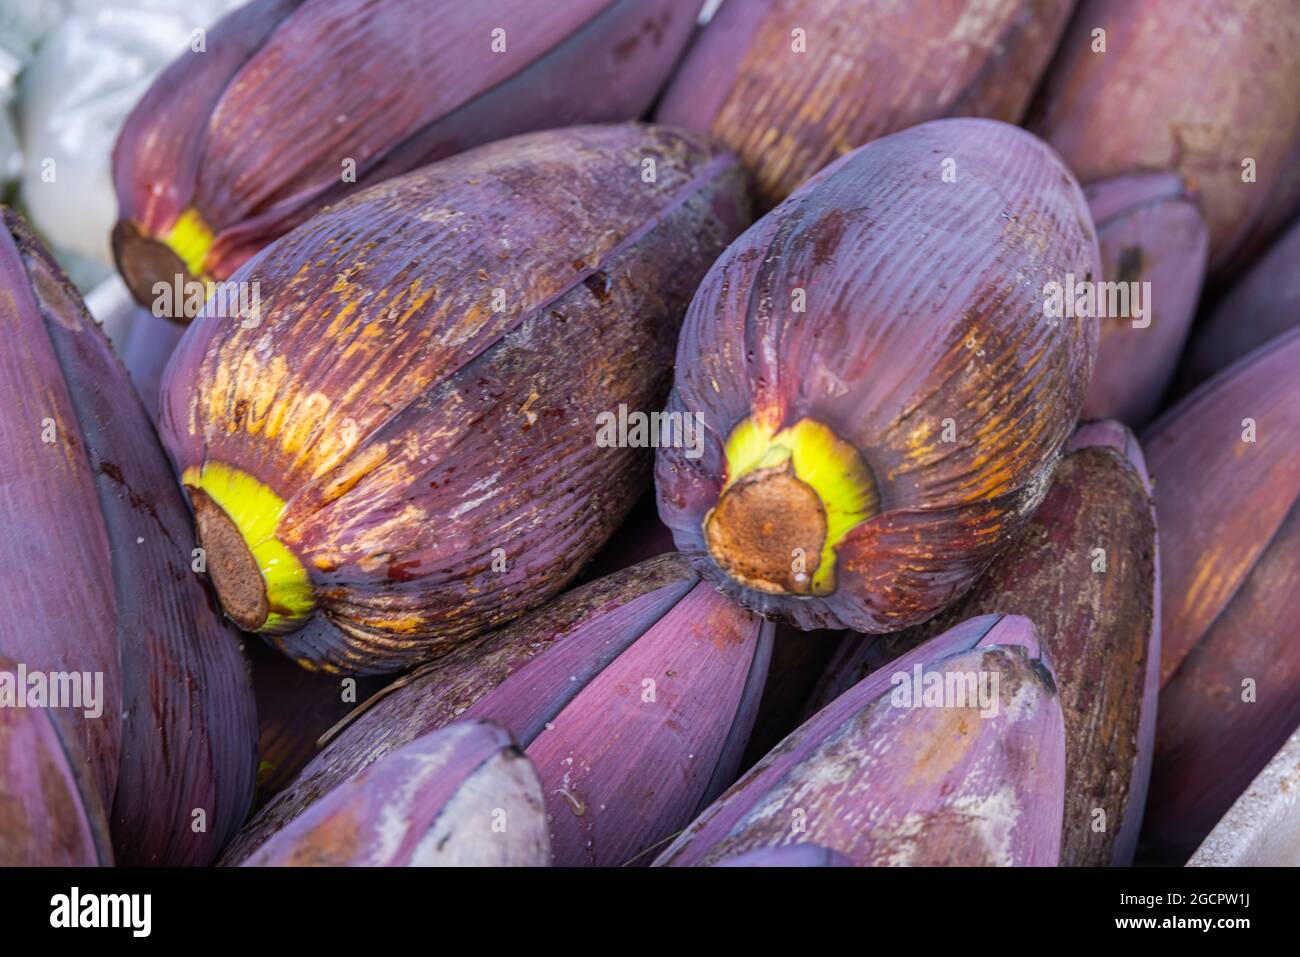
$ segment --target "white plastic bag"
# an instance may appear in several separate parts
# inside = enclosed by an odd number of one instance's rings
[[[55,25],[66,12],[66,0],[0,0],[0,197],[7,193],[11,185],[17,181],[22,171],[22,154],[13,116],[17,77],[40,37]]]
[[[73,0],[69,14],[45,35],[20,76],[18,109],[20,136],[24,152],[21,198],[31,218],[81,283],[96,279],[91,271],[75,268],[78,258],[98,263],[104,276],[112,267],[109,235],[116,217],[116,200],[111,181],[111,152],[124,119],[158,73],[191,45],[196,29],[208,27],[242,0]]]

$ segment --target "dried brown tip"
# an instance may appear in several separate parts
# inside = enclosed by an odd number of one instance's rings
[[[195,279],[181,258],[165,243],[142,232],[136,223],[122,219],[115,225],[112,236],[112,247],[119,272],[137,302],[149,309],[157,298],[153,285],[158,282],[175,283],[178,275],[182,285]],[[191,318],[178,308],[177,314],[166,317],[187,324]]]
[[[827,536],[826,512],[817,491],[797,477],[789,460],[778,466],[755,470],[736,481],[723,494],[705,521],[705,533],[711,556],[729,576],[749,588],[772,593],[809,594]]]
[[[204,550],[207,567],[225,612],[234,623],[244,630],[255,631],[266,622],[270,610],[265,581],[255,558],[236,525],[222,508],[203,490],[191,487],[188,491],[193,505],[200,542]]]

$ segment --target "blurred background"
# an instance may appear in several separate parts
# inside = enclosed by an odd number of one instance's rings
[[[87,300],[91,311],[120,350],[137,312],[114,269],[108,237],[116,219],[116,201],[112,185],[110,156],[122,123],[159,72],[191,44],[195,29],[209,26],[245,0],[0,0],[0,200],[18,209],[40,233]]]

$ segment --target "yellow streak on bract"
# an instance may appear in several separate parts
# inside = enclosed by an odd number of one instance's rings
[[[203,490],[231,519],[255,559],[264,580],[270,612],[259,631],[272,633],[292,630],[310,614],[315,605],[312,586],[303,563],[276,537],[278,524],[288,504],[271,489],[249,474],[218,462],[207,462],[202,467],[192,466],[183,472],[183,485]]]
[[[357,446],[361,438],[361,430],[355,421],[336,413],[322,417],[315,432],[317,437],[310,447],[310,456],[305,451],[294,463],[294,467],[314,465],[311,476],[314,481],[325,476],[338,464],[342,463]]]
[[[777,465],[788,458],[796,476],[818,495],[826,515],[826,538],[812,584],[813,594],[826,594],[834,590],[835,548],[854,527],[878,513],[879,503],[874,477],[855,447],[839,438],[827,426],[808,418],[801,419],[793,425],[774,434],[750,417],[739,423],[732,431],[726,443],[727,475],[723,491],[752,470]]]
[[[292,278],[287,285],[285,289],[292,289],[301,285],[313,274],[311,264],[305,263],[297,270]]]
[[[324,393],[317,391],[304,396],[296,392],[292,393],[292,405],[287,417],[288,421],[280,440],[281,446],[286,455],[293,456],[304,448],[328,412],[331,404],[329,399]]]
[[[337,673],[337,669],[330,665],[319,663],[303,657],[293,659],[298,666],[309,672],[322,672]],[[279,651],[284,652],[283,646]]]
[[[287,396],[293,393],[290,385],[286,380],[281,386],[266,413],[264,432],[266,439],[273,440],[279,436],[290,408]]]
[[[363,261],[355,261],[340,273],[336,275],[335,281],[331,288],[331,293],[335,294],[342,293],[346,294],[355,291],[357,287],[352,281],[352,276],[363,268],[365,264]]]
[[[1216,612],[1224,607],[1236,588],[1251,572],[1259,556],[1259,548],[1254,548],[1234,555],[1212,545],[1198,557],[1190,583],[1185,589],[1182,604],[1182,614],[1188,620],[1194,622],[1210,620]]]
[[[340,466],[336,475],[322,490],[322,504],[327,504],[343,496],[364,478],[383,463],[389,450],[386,443],[368,446],[360,454],[346,461]]]
[[[939,451],[934,442],[934,438],[936,430],[931,422],[923,419],[919,421],[907,434],[905,443],[907,451],[905,463],[915,462],[920,463],[928,462]],[[906,469],[896,469],[894,471],[902,471]]]
[[[281,355],[277,355],[272,360],[268,369],[262,370],[255,380],[249,411],[244,420],[245,431],[252,435],[256,435],[266,426],[266,438],[271,439],[276,434],[268,418],[270,410],[274,407],[289,374],[286,359]],[[278,428],[278,421],[273,425]]]
[[[354,561],[362,571],[369,573],[379,570],[394,560],[394,548],[403,548],[413,540],[418,540],[418,533],[428,520],[427,511],[409,502],[398,514],[382,519],[392,505],[391,500],[383,496],[363,497],[348,514],[347,529],[357,533],[353,539],[341,540],[337,534],[330,534],[323,540],[312,542],[312,555],[328,555],[336,565]],[[336,533],[344,529],[330,529],[330,533]],[[386,488],[394,487],[385,483]]]
[[[360,307],[360,300],[355,298],[343,305],[335,314],[330,323],[323,332],[324,338],[337,338],[347,320]]]
[[[353,617],[356,624],[361,627],[369,628],[388,633],[407,634],[419,633],[425,626],[424,618],[415,615],[395,616],[384,615],[368,616],[361,616],[354,613]]]
[[[232,374],[229,365],[223,361],[217,361],[213,370],[211,383],[207,391],[207,414],[204,418],[210,427],[220,427],[221,423],[229,423],[229,417],[226,411],[228,405],[227,400],[231,387]]]
[[[1197,559],[1191,581],[1183,593],[1183,605],[1186,613],[1194,613],[1202,609],[1207,600],[1210,587],[1215,580],[1216,564],[1220,558],[1213,549],[1202,553]]]
[[[376,321],[364,325],[358,330],[355,338],[345,347],[339,355],[339,362],[344,363],[352,362],[359,354],[365,357],[374,357],[382,348],[382,343],[374,340],[382,334],[382,329]],[[354,330],[349,330],[351,336]]]
[[[399,327],[403,325],[418,311],[426,304],[433,295],[435,291],[434,289],[427,290],[421,293],[418,292],[420,283],[418,279],[412,284],[413,292],[418,293],[415,297],[413,301],[400,315],[396,323]]]

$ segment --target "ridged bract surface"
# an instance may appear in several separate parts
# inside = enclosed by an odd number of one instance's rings
[[[665,128],[624,125],[537,133],[481,148],[381,185],[309,221],[238,272],[233,281],[261,283],[260,320],[255,324],[207,315],[195,320],[164,374],[160,429],[179,471],[216,461],[251,474],[287,503],[275,531],[310,574],[315,610],[300,629],[275,640],[286,654],[311,664],[360,672],[392,671],[427,659],[548,599],[580,570],[644,489],[645,448],[598,446],[598,414],[658,410],[668,384],[674,339],[691,294],[710,263],[747,222],[743,175],[735,160]],[[654,182],[642,177],[653,161]]]
[[[796,730],[704,812],[656,859],[656,865],[708,865],[771,848],[811,844],[842,855],[858,866],[1051,866],[1060,853],[1065,777],[1065,744],[1061,708],[1050,665],[1031,622],[1022,617],[991,615],[965,621],[854,686]],[[899,694],[913,683],[936,683],[941,693],[932,700],[930,692]],[[974,689],[983,681],[984,697]]]
[[[424,735],[369,765],[337,786],[260,847],[243,865],[248,866],[545,866],[550,856],[542,788],[536,771],[503,729],[482,721],[467,721]]]
[[[1166,685],[1208,630],[1216,624],[1260,559],[1295,513],[1300,490],[1300,457],[1294,453],[1300,441],[1300,381],[1292,374],[1300,361],[1300,331],[1293,331],[1230,367],[1163,415],[1143,435],[1143,445],[1155,484],[1157,508],[1166,542],[1162,589],[1164,601],[1161,682]]]
[[[398,681],[377,697],[308,765],[298,779],[257,814],[226,851],[225,861],[238,863],[344,779],[422,735],[461,719],[482,718],[506,727],[536,766],[543,784],[555,862],[562,865],[648,863],[646,852],[674,833],[734,779],[755,714],[770,655],[772,627],[720,597],[677,556],[662,556],[576,589],[529,616]]]
[[[114,152],[114,177],[121,217],[152,237],[166,234],[188,208],[197,210],[214,236],[203,273],[223,280],[261,247],[320,209],[374,183],[483,143],[524,132],[573,124],[636,119],[646,111],[687,40],[701,0],[568,0],[562,3],[506,0],[258,0],[231,13],[207,33],[205,52],[187,52],[161,75],[128,118]],[[146,289],[156,280],[172,281],[172,274],[131,277],[143,268],[124,261],[118,260],[131,286]],[[353,160],[355,177],[344,182],[344,161]]]
[[[1153,858],[1182,863],[1300,723],[1300,648],[1295,639],[1300,603],[1295,584],[1300,580],[1300,436],[1300,328],[1268,344],[1217,375],[1157,420],[1143,437],[1153,478],[1163,543],[1162,681],[1155,758],[1143,837]]]
[[[1154,508],[1141,450],[1129,430],[1111,420],[1082,426],[1070,440],[1047,495],[1025,531],[962,601],[923,625],[872,642],[856,635],[847,635],[814,698],[814,707],[822,707],[873,671],[887,669],[897,657],[968,618],[995,613],[1021,615],[1036,623],[1052,659],[1066,731],[1066,783],[1061,862],[1063,866],[1129,865],[1134,857],[1150,775],[1156,720],[1159,659],[1159,561]]]
[[[1181,174],[1201,196],[1210,235],[1210,268],[1217,273],[1240,248],[1275,229],[1300,197],[1300,176],[1295,175],[1300,153],[1300,22],[1293,0],[1083,0],[1025,124],[1054,146],[1083,183],[1139,172],[1172,171]],[[1094,52],[1095,30],[1105,30],[1105,52]],[[1243,180],[1243,160],[1254,160],[1254,180]]]
[[[1035,137],[993,120],[938,120],[874,142],[829,167],[747,231],[713,266],[692,302],[680,337],[670,411],[695,415],[704,429],[703,456],[691,460],[681,448],[660,448],[655,466],[660,512],[681,550],[727,594],[760,613],[783,616],[802,628],[841,627],[879,634],[924,621],[961,595],[1021,528],[1047,491],[1057,453],[1073,428],[1091,372],[1097,339],[1096,320],[1050,320],[1043,314],[1046,283],[1097,278],[1101,269],[1083,193],[1058,158]],[[787,596],[750,589],[729,577],[711,558],[702,528],[728,477],[724,444],[739,422],[751,418],[779,429],[811,417],[855,448],[872,475],[879,495],[878,513],[857,524],[836,548],[837,587],[827,596]],[[955,182],[943,181],[945,159],[955,160]],[[807,311],[791,308],[801,290]]]
[[[1065,26],[1074,0],[815,0],[746,0],[726,3],[696,41],[668,89],[655,119],[707,133],[734,149],[753,172],[766,205],[773,206],[828,163],[862,144],[919,123],[947,116],[975,116],[1018,122]]]
[[[225,627],[191,566],[194,545],[189,516],[147,417],[120,363],[65,277],[20,220],[6,209],[0,239],[0,322],[8,332],[0,357],[0,529],[6,578],[0,592],[0,653],[31,671],[97,673],[102,676],[102,716],[85,718],[83,709],[52,710],[71,768],[92,790],[82,795],[88,819],[108,817],[118,864],[189,864],[209,862],[243,819],[252,796],[256,734],[251,689],[236,635]]]

